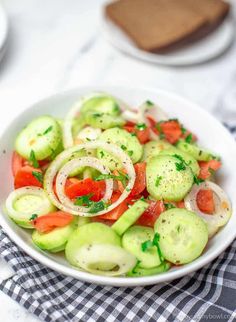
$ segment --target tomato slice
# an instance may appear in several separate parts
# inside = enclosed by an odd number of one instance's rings
[[[179,201],[175,203],[178,209],[179,208],[185,208],[185,204],[183,199],[182,201]]]
[[[24,166],[25,159],[21,156],[15,151],[14,151],[12,155],[12,172],[14,177],[18,171],[19,170]]]
[[[70,214],[62,211],[57,211],[57,212],[46,214],[48,215],[44,215],[37,218],[32,221],[33,225],[36,229],[38,231],[41,233],[45,233],[49,232],[58,227],[63,227],[71,223],[74,217]]]
[[[209,161],[199,161],[200,171],[198,178],[199,176],[199,178],[204,180],[210,177],[212,173],[211,174],[211,170],[215,171],[219,169],[221,166],[222,165],[220,161],[216,160],[211,160]]]
[[[136,177],[134,185],[132,190],[129,195],[129,197],[133,197],[138,195],[142,193],[146,187],[146,163],[142,162],[144,163],[138,163],[134,165],[134,168],[136,173]],[[123,192],[124,190],[123,184],[119,181],[118,182],[118,188],[120,192]],[[116,171],[115,169],[114,174],[118,176],[119,174],[117,170]]]
[[[136,124],[135,124],[131,122],[127,122],[124,126],[123,128],[130,133],[135,133],[140,143],[143,144],[147,143],[150,139],[150,129],[147,127],[142,130],[138,130],[140,129],[136,128]]]
[[[215,206],[214,202],[213,191],[209,189],[200,189],[198,193],[196,199],[198,208],[204,213],[211,214],[213,214],[215,210]]]
[[[168,120],[170,121],[167,121],[159,123],[160,124],[161,134],[162,132],[165,136],[165,138],[169,143],[173,144],[177,142],[181,136],[182,135],[181,126],[178,121],[172,120]]]
[[[117,220],[128,208],[129,202],[130,201],[126,199],[114,209],[103,215],[99,216],[98,215],[99,219],[113,220]],[[120,197],[121,193],[120,192],[116,192],[112,195],[111,202],[114,203]]]
[[[15,189],[16,189],[27,186],[34,186],[41,187],[43,186],[41,181],[38,179],[37,180],[37,175],[33,175],[33,173],[39,173],[39,178],[42,176],[42,171],[39,169],[34,168],[28,165],[20,168],[17,172],[14,179],[14,185]]]
[[[90,199],[94,201],[98,201],[103,197],[105,189],[105,182],[103,181],[95,181],[90,178],[89,178],[82,180],[74,179],[74,177],[72,181],[72,179],[67,179],[70,181],[66,183],[65,189],[65,193],[70,199],[74,199],[77,197],[89,194],[93,194],[92,195]]]
[[[136,222],[136,224],[141,225],[153,227],[157,219],[161,213],[165,211],[164,201],[156,201],[150,200],[149,203],[149,207],[140,217]]]

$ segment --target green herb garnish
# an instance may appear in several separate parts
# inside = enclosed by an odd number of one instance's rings
[[[162,176],[157,176],[155,183],[155,186],[158,187],[162,179]]]
[[[187,165],[185,161],[180,155],[176,154],[172,155],[179,160],[178,164],[177,162],[175,163],[176,167],[176,170],[179,171],[184,170],[186,169],[186,165]]]
[[[41,172],[37,171],[32,171],[32,175],[41,183],[43,183],[43,174]]]
[[[102,174],[95,178],[94,180],[96,181],[100,181],[108,179],[111,179],[116,180],[121,182],[124,188],[126,187],[127,183],[128,179],[129,181],[129,177],[128,175],[123,173],[120,171],[118,171],[119,175],[117,176],[118,175],[106,174]]]
[[[35,156],[35,153],[33,149],[32,151],[31,149],[30,156],[29,160],[31,164],[32,164],[34,168],[39,168],[39,164]]]
[[[185,142],[189,143],[190,145],[192,143],[193,139],[191,132],[189,135],[187,135],[186,139],[185,137]]]
[[[127,151],[127,147],[126,146],[122,144],[121,147],[121,149],[125,151],[126,149]]]
[[[75,202],[74,203],[75,205],[80,206],[84,206],[90,208],[88,212],[91,213],[96,213],[101,211],[107,208],[108,205],[103,201],[102,200],[97,202],[91,200],[91,198],[93,195],[93,193],[91,193],[89,194],[77,197]]]
[[[161,251],[159,243],[160,237],[161,236],[157,233],[156,232],[152,241],[150,240],[148,240],[144,242],[141,244],[141,248],[143,252],[147,252],[151,248],[155,246],[157,248],[157,252],[159,256],[161,263],[165,262],[164,261],[164,258]]]
[[[193,178],[194,178],[194,182],[197,186],[198,185],[203,182],[204,182],[204,180],[200,178],[198,178],[195,174]]]
[[[148,100],[144,103],[146,103],[146,105],[150,106],[154,106],[154,103],[152,101]]]
[[[142,131],[146,129],[147,127],[145,123],[138,123],[137,125],[136,123],[136,128],[140,131]]]
[[[94,195],[91,193],[89,194],[77,197],[74,203],[74,205],[80,206],[84,206],[88,207],[94,202],[89,199]]]
[[[184,134],[187,132],[186,127],[185,129],[182,125],[181,127],[181,131],[183,135]]]
[[[186,166],[182,163],[176,163],[175,162],[176,168],[177,171],[181,171],[186,169]]]
[[[133,155],[133,151],[131,150],[129,150],[128,153],[129,156],[132,156]]]
[[[35,220],[38,216],[37,214],[32,214],[30,218],[30,222],[31,221]]]
[[[98,201],[100,202],[93,202],[89,211],[89,213],[96,213],[101,211],[107,208],[108,205],[103,201]]]
[[[100,153],[101,157],[102,158],[103,158],[105,154],[104,153],[103,151],[98,152]]]
[[[53,127],[54,126],[49,126],[43,133],[43,135],[45,135],[51,131],[52,131]]]
[[[51,131],[52,131],[53,127],[54,126],[50,126],[42,133],[38,133],[37,136],[41,136],[45,135]]]
[[[142,251],[145,252],[149,250],[149,249],[153,247],[153,241],[149,240],[146,241],[141,244]]]
[[[172,203],[164,203],[164,205],[166,209],[167,210],[171,209],[176,208]]]

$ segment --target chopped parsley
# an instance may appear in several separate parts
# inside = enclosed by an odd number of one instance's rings
[[[121,147],[121,149],[125,151],[126,149],[127,151],[127,147],[126,146],[122,144]]]
[[[38,133],[37,136],[41,136],[45,135],[50,132],[52,131],[53,127],[54,126],[50,126],[42,133]]]
[[[96,118],[96,117],[100,117],[103,116],[103,113],[93,113],[92,116]]]
[[[97,202],[93,202],[93,203],[89,211],[89,213],[96,213],[101,211],[107,208],[108,205],[103,201],[99,201]]]
[[[162,176],[157,176],[155,183],[155,186],[158,187],[159,186],[162,179]]]
[[[39,168],[39,164],[35,156],[35,153],[33,149],[32,151],[31,149],[30,156],[29,160],[31,164],[32,164],[34,168]]]
[[[164,203],[165,209],[167,210],[171,209],[176,208],[172,203]]]
[[[132,156],[133,155],[133,151],[131,150],[129,150],[128,153],[129,156]]]
[[[136,133],[131,133],[130,132],[131,136],[136,136]]]
[[[160,237],[161,236],[157,233],[156,232],[152,241],[150,240],[148,240],[144,242],[141,244],[141,248],[143,252],[147,252],[151,248],[155,246],[157,248],[157,252],[159,256],[161,263],[165,262],[164,261],[164,258],[161,251],[159,243]]]
[[[137,125],[136,123],[136,128],[140,131],[142,131],[146,129],[147,127],[145,123],[138,123]]]
[[[152,101],[148,100],[144,103],[146,103],[146,105],[150,106],[154,106],[154,103]]]
[[[98,152],[100,153],[101,157],[102,158],[103,158],[105,154],[104,153],[103,151]]]
[[[153,247],[153,242],[150,240],[148,240],[144,242],[141,244],[142,251],[145,252],[149,250],[149,249]]]
[[[204,180],[200,178],[198,178],[195,174],[194,176],[194,182],[197,186],[198,185],[203,182],[204,182]]]
[[[186,169],[186,165],[187,165],[185,161],[180,155],[176,154],[172,155],[180,161],[175,163],[176,166],[176,170],[179,171],[184,170]]]
[[[88,207],[90,208],[88,212],[91,213],[96,213],[101,211],[107,208],[108,205],[102,200],[97,202],[91,200],[91,198],[93,195],[92,193],[85,195],[76,198],[76,201],[73,203],[78,206],[83,206]]]
[[[143,196],[139,199],[142,201],[146,201],[145,197]]]
[[[90,138],[86,137],[86,140],[90,142],[92,140]]]
[[[41,183],[43,183],[43,174],[41,172],[37,171],[32,171],[32,175]]]
[[[178,171],[181,171],[186,169],[186,167],[184,163],[175,163],[176,167],[177,172]]]
[[[191,133],[188,135],[187,136],[185,139],[185,142],[188,143],[190,143],[191,144],[193,140],[193,137]]]
[[[91,193],[89,194],[77,197],[74,203],[74,205],[81,206],[85,206],[89,207],[93,202],[93,201],[89,199],[94,195]]]
[[[120,175],[106,174],[102,174],[95,178],[94,180],[96,181],[100,181],[108,179],[111,179],[116,180],[121,182],[124,188],[126,187],[127,183],[128,179],[129,181],[129,176],[127,174],[123,173],[120,171],[118,171],[118,174]]]
[[[43,133],[43,135],[45,135],[50,132],[52,131],[53,127],[54,126],[49,126]]]
[[[31,221],[35,220],[38,216],[37,214],[32,214],[30,218],[30,222]]]
[[[185,129],[182,125],[181,127],[181,131],[183,135],[184,134],[187,132],[186,127]]]

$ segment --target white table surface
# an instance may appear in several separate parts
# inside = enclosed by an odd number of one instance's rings
[[[166,67],[144,63],[119,53],[106,42],[101,33],[99,13],[103,0],[20,0],[2,0],[1,2],[5,8],[9,18],[10,26],[8,49],[5,57],[0,64],[0,98],[1,132],[9,121],[26,106],[51,93],[82,85],[95,84],[111,84],[158,87],[178,93],[198,103],[213,113],[218,109],[218,115],[222,103],[227,101],[232,109],[231,98],[234,94],[233,89],[236,84],[236,43],[222,56],[205,64],[189,67]],[[0,299],[1,307],[0,322],[34,322],[39,320],[27,312],[4,294],[0,292]],[[0,260],[0,278],[2,272],[6,272],[3,264]],[[236,100],[234,105],[236,111]]]

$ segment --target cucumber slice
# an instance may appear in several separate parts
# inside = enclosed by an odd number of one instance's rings
[[[11,192],[6,201],[6,211],[11,219],[17,224],[22,227],[32,229],[34,228],[32,224],[30,219],[34,213],[38,216],[44,215],[57,209],[51,203],[43,189],[35,187],[24,187],[15,190]]]
[[[173,146],[170,149],[164,150],[160,152],[160,155],[170,155],[175,156],[173,155],[178,155],[183,158],[187,165],[191,168],[194,175],[197,176],[198,176],[199,172],[200,172],[200,168],[196,159],[189,154],[186,153],[178,149]]]
[[[135,257],[131,254],[126,251],[121,247],[109,244],[85,244],[80,248],[75,255],[76,257],[77,266],[93,274],[109,276],[117,276],[125,274],[129,271],[135,266],[137,261]],[[109,269],[101,267],[101,263],[106,263],[106,267],[112,267]]]
[[[72,223],[64,227],[58,228],[55,229],[50,232],[46,233],[40,233],[36,230],[34,230],[32,235],[32,239],[35,245],[40,248],[40,249],[49,251],[53,253],[59,252],[65,249],[66,244],[69,238],[69,237],[75,229],[77,225],[76,224],[77,220],[75,219]]]
[[[90,125],[95,128],[106,129],[112,128],[117,126],[121,126],[125,124],[125,120],[121,117],[120,116],[116,116],[104,113],[100,113],[93,111],[89,111],[91,112],[87,112],[84,117],[85,121],[85,123]]]
[[[84,120],[85,124],[88,124],[95,128],[108,129],[117,126],[122,126],[126,121],[118,115],[120,115],[120,108],[118,104],[114,98],[109,96],[99,96],[97,97],[93,97],[86,101],[83,105],[80,111],[81,116]]]
[[[80,266],[77,260],[77,254],[79,250],[83,245],[105,244],[109,244],[117,246],[121,246],[121,242],[120,238],[111,228],[104,224],[100,223],[90,223],[80,227],[73,232],[69,239],[65,249],[65,253],[66,257],[70,264],[76,267]],[[114,268],[108,263],[100,263],[99,267],[102,270],[108,270]]]
[[[137,137],[133,136],[128,132],[125,130],[118,128],[113,128],[105,131],[100,135],[99,140],[109,143],[112,143],[117,145],[123,149],[131,159],[133,163],[137,163],[140,159],[142,157],[143,149],[142,145],[138,141]],[[116,169],[121,169],[122,167],[121,163],[114,157],[112,155],[101,149],[97,149],[97,154],[98,158],[102,160],[103,164],[112,170],[112,171]]]
[[[142,249],[142,243],[146,242],[148,240],[153,240],[154,235],[154,231],[152,228],[140,226],[132,226],[125,232],[122,238],[122,244],[123,248],[130,252],[131,254],[135,255],[138,260],[140,261],[139,263],[139,267],[144,268],[152,268],[160,265],[161,263],[160,259],[157,252],[157,248],[156,247],[152,247],[145,252]]]
[[[109,114],[113,116],[116,116],[120,114],[120,108],[118,104],[114,98],[109,96],[95,96],[85,101],[85,102],[81,108],[80,112],[82,115],[86,115],[88,112],[93,111],[98,113],[102,113]]]
[[[123,234],[129,227],[133,225],[136,221],[143,213],[149,206],[150,205],[146,202],[142,200],[138,200],[127,210],[126,210],[120,218],[112,225],[112,229],[119,235],[123,235]]]
[[[208,233],[207,226],[203,220],[193,212],[183,209],[173,208],[162,213],[157,220],[155,224],[154,229],[160,236],[159,244],[164,258],[172,263],[177,264],[185,264],[191,262],[201,255],[208,241]]]
[[[170,201],[179,201],[183,199],[190,190],[193,184],[193,174],[191,168],[181,162],[178,158],[171,156],[163,155],[151,158],[147,163],[146,172],[147,190],[152,197],[157,200],[161,200],[162,199]]]
[[[77,222],[77,226],[80,227],[90,223],[90,221],[91,221],[89,217],[83,217],[85,216],[81,217],[83,216],[77,216],[78,220]]]
[[[212,155],[212,153],[206,150],[204,150],[198,146],[193,144],[188,143],[182,140],[179,140],[177,144],[177,148],[190,155],[199,161],[208,161],[214,158],[218,158],[217,157]]]
[[[171,144],[164,140],[160,140],[156,141],[151,141],[145,144],[144,147],[143,155],[142,159],[143,161],[147,161],[152,157],[159,155],[160,152],[173,147]]]
[[[148,269],[142,268],[138,265],[132,270],[127,273],[127,276],[130,277],[136,277],[149,276],[158,274],[163,273],[169,270],[171,266],[169,263],[165,262],[162,263],[162,264],[156,267],[150,268]]]
[[[55,119],[50,116],[42,116],[37,118],[32,121],[21,131],[17,137],[15,144],[15,148],[18,153],[26,159],[30,159],[31,151],[34,151],[35,156],[37,160],[42,160],[47,158],[55,151],[62,139],[60,126]]]

